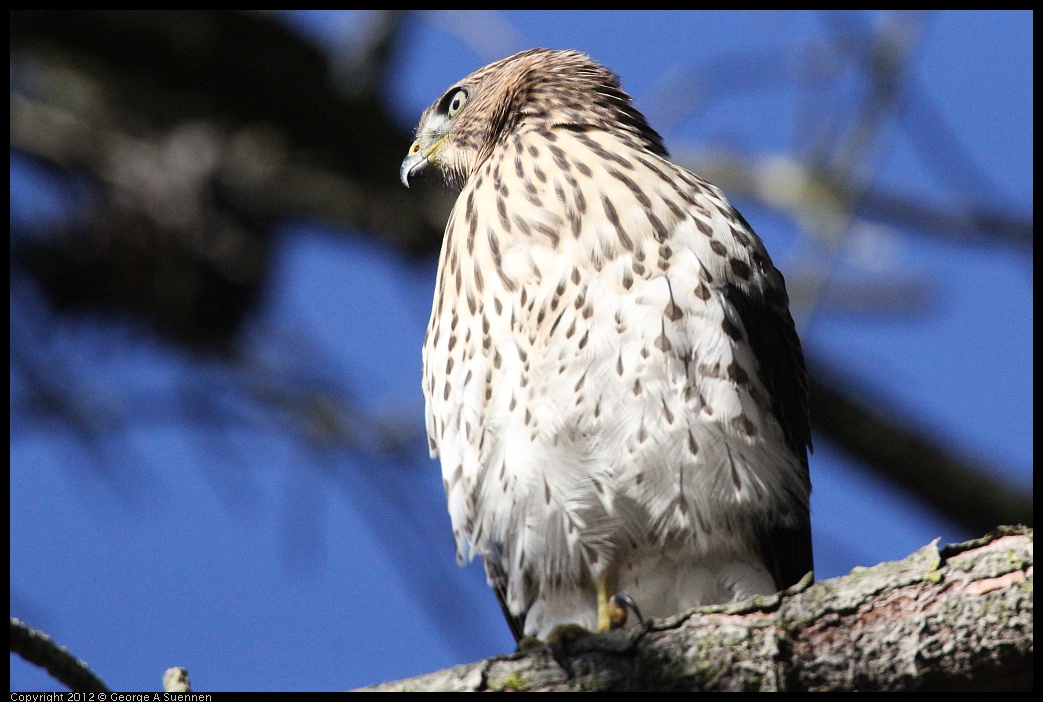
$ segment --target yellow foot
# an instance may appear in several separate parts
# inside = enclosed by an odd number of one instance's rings
[[[628,617],[628,610],[632,610],[640,622],[644,624],[644,620],[636,603],[630,595],[616,591],[617,580],[606,572],[598,580],[597,594],[598,610],[598,631],[615,630],[625,625]]]
[[[610,629],[617,629],[622,627],[626,623],[628,616],[628,610],[633,612],[639,623],[643,625],[645,621],[637,604],[631,596],[626,593],[618,593],[610,599]]]

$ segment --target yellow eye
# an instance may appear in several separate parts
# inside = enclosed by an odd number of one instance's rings
[[[468,97],[466,90],[460,89],[453,94],[447,106],[447,114],[450,118],[455,117],[458,112],[466,105]]]

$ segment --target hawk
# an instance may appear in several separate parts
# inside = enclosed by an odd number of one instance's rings
[[[778,592],[811,571],[808,386],[802,349],[788,308],[786,285],[757,235],[714,185],[669,161],[665,145],[609,70],[580,52],[534,49],[492,63],[451,86],[424,114],[399,174],[405,185],[422,171],[437,171],[459,195],[444,234],[433,306],[423,350],[423,386],[431,456],[439,456],[459,563],[480,556],[515,637],[547,637],[559,626],[576,624],[591,630],[605,630],[626,621],[623,592],[652,617]]]

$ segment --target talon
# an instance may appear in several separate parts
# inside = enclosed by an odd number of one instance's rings
[[[644,625],[645,621],[635,600],[629,594],[622,592],[613,596],[612,600],[613,610],[612,629],[620,628],[626,623],[627,617],[627,609],[632,610],[640,624]]]
[[[610,598],[606,604],[606,608],[608,617],[608,623],[607,630],[615,630],[623,627],[626,623],[628,617],[627,604],[627,600],[631,601],[628,595],[616,594]]]
[[[599,578],[597,595],[598,599],[598,632],[622,628],[626,624],[628,616],[628,610],[632,610],[642,625],[645,621],[635,600],[628,594],[624,592],[618,592],[610,596],[609,592],[614,592],[617,584],[616,579],[606,574]]]

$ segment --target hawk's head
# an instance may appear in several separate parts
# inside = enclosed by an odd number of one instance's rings
[[[407,188],[410,179],[434,165],[440,171],[450,187],[460,191],[469,178],[499,145],[507,144],[509,137],[520,130],[532,129],[550,132],[558,128],[577,130],[612,130],[640,147],[665,157],[666,151],[661,138],[647,123],[643,115],[631,106],[631,97],[621,89],[616,75],[583,53],[569,50],[532,49],[488,65],[453,85],[422,114],[415,140],[401,166],[400,177]]]

